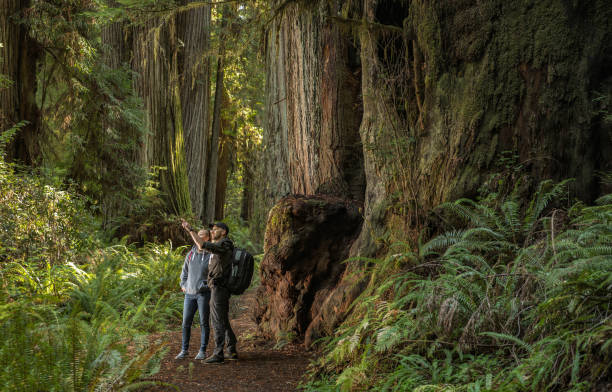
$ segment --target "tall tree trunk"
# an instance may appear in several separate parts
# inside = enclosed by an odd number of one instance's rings
[[[209,109],[210,105],[210,58],[208,54],[210,47],[211,5],[204,5],[183,12],[178,16],[179,36],[184,46],[179,54],[179,65],[183,126],[185,138],[185,152],[191,201],[194,214],[202,219],[204,215],[206,198],[206,182],[210,119]],[[188,0],[188,4],[199,0]]]
[[[35,103],[36,87],[36,68],[40,52],[37,44],[29,36],[26,26],[19,23],[19,19],[23,18],[23,13],[30,5],[30,1],[10,0],[0,0],[0,42],[3,46],[0,50],[0,74],[9,79],[11,83],[8,87],[0,87],[0,133],[11,128],[21,121],[29,122],[19,130],[17,135],[8,147],[7,159],[16,161],[29,165],[40,163],[41,159],[38,142],[39,136],[40,113]]]
[[[229,173],[232,165],[232,161],[235,155],[235,140],[234,136],[223,134],[220,142],[219,161],[217,178],[215,202],[215,220],[222,220],[224,217],[224,208],[226,199],[227,183]],[[225,125],[224,129],[229,126],[229,121],[224,121]],[[235,135],[236,128],[236,124],[234,124],[234,130],[233,135]]]
[[[218,171],[219,157],[219,144],[221,129],[221,103],[223,92],[223,83],[224,73],[223,68],[222,49],[220,49],[220,55],[217,64],[216,81],[211,138],[211,146],[209,156],[206,197],[206,206],[205,221],[210,222],[214,220],[216,201],[216,188]],[[225,45],[221,43],[222,48]]]
[[[216,204],[216,190],[219,154],[219,143],[221,130],[222,102],[224,99],[224,70],[227,30],[230,19],[230,6],[227,5],[223,7],[223,12],[220,33],[220,39],[217,63],[215,93],[214,100],[210,151],[208,163],[207,177],[206,196],[205,221],[209,222],[214,221]]]
[[[117,71],[123,68],[126,73],[129,69],[133,46],[132,39],[132,30],[125,20],[104,25],[101,30],[102,58],[105,64],[111,69]],[[141,130],[123,119],[116,119],[102,125],[106,128],[115,128],[113,134],[119,135],[122,147],[120,151],[113,151],[113,155],[100,157],[102,165],[114,165],[123,167],[126,176],[137,171],[134,166],[139,164],[139,149],[142,143],[142,137]],[[127,189],[117,189],[113,186],[103,192],[104,196],[101,202],[101,211],[103,215],[103,225],[112,224],[113,219],[120,216],[125,216],[131,213],[128,208],[130,203],[125,203],[125,197],[136,197],[135,191],[138,184],[135,178],[115,178],[112,186],[122,182],[131,184],[132,194],[119,195]],[[112,92],[117,97],[122,99],[121,92]],[[117,2],[113,2],[111,6],[117,6]],[[107,135],[106,131],[101,135]]]
[[[128,23],[124,21],[117,22],[114,22],[104,25],[101,30],[101,39],[104,51],[102,57],[105,64],[112,69],[117,69],[129,63],[132,52],[132,32],[128,25]],[[111,4],[115,6],[118,4],[114,2]]]
[[[265,123],[263,141],[265,146],[264,163],[264,174],[267,180],[263,182],[265,204],[268,209],[282,197],[288,195],[291,191],[291,180],[289,176],[288,137],[289,129],[287,115],[287,98],[285,65],[286,59],[286,45],[280,37],[285,35],[286,23],[283,18],[275,18],[272,22],[266,37],[266,53],[265,57],[266,63]]]
[[[266,164],[268,168],[270,190],[266,192],[273,202],[287,193],[309,194],[322,193],[362,200],[365,183],[363,172],[361,146],[358,130],[361,119],[360,81],[357,48],[353,46],[348,36],[342,34],[339,26],[331,21],[329,17],[338,14],[343,1],[322,2],[317,6],[304,5],[298,2],[286,6],[271,26],[268,34],[266,51],[267,65],[267,124],[264,138],[267,149]]]
[[[278,198],[285,191],[310,194],[324,190],[349,195],[341,181],[348,172],[336,140],[344,140],[342,129],[353,129],[332,122],[342,119],[349,125],[351,118],[338,108],[354,99],[352,94],[341,95],[335,90],[349,73],[334,71],[352,63],[351,52],[343,50],[342,34],[324,22],[326,14],[358,34],[363,112],[359,133],[366,182],[363,230],[353,246],[350,255],[372,255],[386,250],[374,239],[387,232],[389,240],[415,239],[435,205],[464,196],[472,197],[495,170],[504,151],[513,151],[532,185],[546,178],[576,178],[575,194],[588,200],[598,194],[597,171],[612,170],[612,143],[609,124],[602,121],[600,96],[612,96],[612,24],[612,6],[609,1],[597,0],[588,3],[551,0],[529,3],[498,0],[434,1],[365,0],[361,2],[319,1],[304,5],[300,2],[276,2],[286,6],[273,23],[267,41],[267,127],[264,139],[271,197]],[[359,292],[363,282],[353,281],[358,263],[350,263],[343,278],[321,306],[318,324],[309,330],[313,339],[322,328],[329,332]],[[329,4],[348,6],[348,18],[338,18],[339,11]]]
[[[268,87],[266,132],[264,136],[268,188],[265,195],[275,202],[286,192],[305,195],[324,194],[318,203],[321,211],[337,202],[336,196],[345,199],[357,216],[359,201],[364,199],[365,183],[362,147],[359,131],[362,113],[360,75],[358,49],[333,19],[348,3],[337,0],[319,2],[315,5],[301,2],[276,2],[275,5],[285,4],[282,13],[276,17],[268,33],[266,50]],[[275,305],[272,300],[258,310],[259,314],[283,315],[288,319],[292,308],[299,308],[299,330],[302,334],[311,321],[320,319],[319,314],[323,300],[339,282],[346,265],[337,259],[322,261],[330,255],[327,242],[331,237],[327,236],[312,248],[324,247],[327,256],[320,256],[326,272],[324,280],[314,279],[305,272],[308,268],[293,270],[273,267],[286,264],[272,260],[276,256],[268,256],[262,269],[271,280],[264,283],[266,299],[278,292],[287,299],[283,309],[264,309]],[[283,226],[287,221],[276,214],[276,206],[269,219],[266,234],[266,244],[279,225]],[[273,326],[287,325],[287,320],[275,319],[261,329],[272,328],[269,332],[276,332]],[[336,256],[344,258],[348,252],[344,235],[342,241],[331,240],[334,245],[342,244],[342,251]],[[300,281],[299,286],[291,286],[287,291],[274,283]],[[304,235],[322,230],[315,225],[299,231]],[[337,206],[346,202],[341,200],[332,210],[347,212],[346,208]],[[324,217],[314,216],[312,222],[325,222]],[[356,219],[350,227],[359,228],[361,219]],[[296,206],[292,211],[299,215],[305,210]],[[339,224],[348,223],[342,216]],[[284,226],[280,231],[291,231]],[[275,270],[280,276],[272,276]],[[284,248],[279,254],[286,255]]]
[[[253,147],[247,138],[244,144],[243,151],[242,174],[243,182],[242,186],[241,205],[240,218],[246,222],[250,221],[253,214],[255,199],[255,194],[254,189],[255,183],[256,169],[255,171],[256,162],[254,158]]]
[[[163,23],[156,19],[147,21],[144,26],[138,28],[134,41],[134,67],[140,75],[136,85],[140,95],[143,98],[147,115],[147,124],[150,132],[145,139],[143,153],[141,158],[146,167],[154,167],[161,168],[159,178],[160,186],[168,211],[180,215],[188,214],[192,212],[188,183],[187,170],[184,153],[185,149],[178,72],[176,19],[173,17]]]

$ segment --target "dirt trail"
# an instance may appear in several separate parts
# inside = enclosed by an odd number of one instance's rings
[[[148,380],[171,384],[183,392],[201,391],[240,392],[296,391],[297,386],[304,375],[312,354],[305,352],[302,346],[288,344],[279,349],[274,348],[275,343],[255,337],[256,326],[250,316],[255,300],[253,289],[239,297],[232,297],[230,315],[232,327],[238,339],[239,361],[226,361],[222,364],[207,364],[193,359],[200,344],[200,334],[199,327],[192,329],[189,359],[175,361],[174,356],[180,351],[181,341],[180,325],[176,327],[176,331],[171,331],[158,335],[155,339],[162,338],[170,342],[168,352],[162,361],[160,372]],[[169,386],[157,386],[147,391],[170,391],[175,389]],[[207,355],[211,354],[214,347],[214,339],[211,335]]]

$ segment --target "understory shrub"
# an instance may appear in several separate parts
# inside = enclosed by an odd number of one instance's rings
[[[139,249],[124,244],[104,245],[97,223],[84,200],[69,188],[62,189],[50,179],[36,173],[24,172],[4,162],[0,157],[0,294],[0,391],[113,391],[141,387],[147,384],[146,377],[158,371],[161,358],[165,352],[166,342],[150,339],[149,334],[179,321],[182,308],[182,298],[177,288],[185,248],[173,249],[170,244],[147,244]]]

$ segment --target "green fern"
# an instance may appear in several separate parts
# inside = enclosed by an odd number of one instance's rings
[[[396,253],[369,264],[370,281],[366,289],[352,305],[352,312],[334,336],[327,341],[327,356],[320,361],[318,369],[329,378],[324,388],[343,387],[389,391],[435,390],[475,391],[480,390],[534,391],[568,390],[586,390],[601,381],[610,372],[612,364],[612,228],[612,197],[601,197],[593,207],[580,203],[546,217],[547,211],[564,201],[568,180],[560,183],[543,182],[528,205],[523,209],[515,192],[504,199],[489,197],[477,202],[464,199],[438,207],[460,218],[466,226],[454,228],[420,245],[418,253]],[[361,367],[367,361],[380,364],[376,369]],[[348,381],[352,374],[358,381]]]

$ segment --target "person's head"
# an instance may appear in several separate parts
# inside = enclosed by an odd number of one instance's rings
[[[229,232],[229,228],[225,223],[221,222],[217,222],[213,224],[210,224],[212,235],[213,240],[217,241],[227,236]]]
[[[198,235],[203,241],[207,241],[207,242],[211,241],[211,230],[210,230],[206,228],[203,228],[198,231]]]

